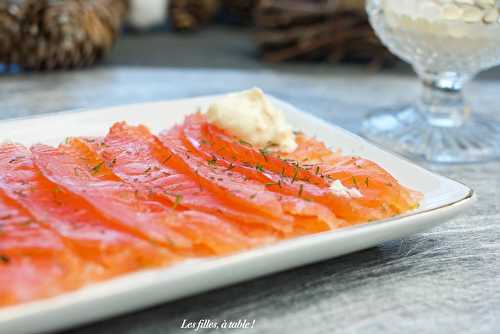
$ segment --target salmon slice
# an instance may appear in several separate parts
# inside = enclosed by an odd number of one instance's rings
[[[231,208],[221,200],[209,192],[187,175],[183,174],[179,171],[164,164],[168,162],[169,154],[154,135],[145,126],[130,126],[123,123],[116,123],[110,130],[104,140],[102,145],[96,144],[97,140],[86,141],[91,149],[98,152],[100,156],[117,176],[141,191],[150,193],[161,202],[171,206],[175,204],[176,198],[182,197],[182,201],[177,205],[177,209],[191,209],[198,210],[219,216],[235,223],[248,235],[265,238],[271,240],[277,237],[276,230],[281,231],[290,223],[269,219],[264,216]]]
[[[42,145],[35,145],[32,150],[36,164],[47,178],[68,192],[81,197],[109,220],[116,229],[126,231],[182,255],[193,256],[224,254],[248,248],[254,245],[254,241],[246,237],[238,230],[213,216],[191,210],[182,212],[178,212],[150,198],[149,194],[140,192],[132,186],[119,180],[99,158],[78,141],[70,140],[65,145],[61,145],[58,149]]]
[[[0,307],[52,296],[80,287],[84,282],[84,276],[85,264],[65,246],[60,237],[40,225],[25,211],[15,203],[0,193]]]
[[[245,206],[269,215],[273,217],[279,216],[292,217],[294,225],[306,218],[313,216],[317,218],[318,224],[308,226],[311,228],[310,233],[324,231],[335,228],[341,223],[332,213],[329,209],[315,203],[298,198],[274,193],[268,189],[269,185],[253,180],[246,175],[239,173],[233,169],[231,165],[223,164],[212,156],[208,159],[204,154],[189,146],[183,139],[183,130],[181,126],[170,131],[161,133],[159,138],[163,145],[175,156],[176,160],[171,159],[170,161],[184,164],[185,172],[190,173],[199,180],[201,184],[231,203],[236,203],[241,206]],[[322,225],[322,229],[316,229],[318,225]],[[306,223],[301,225],[307,227]]]
[[[206,158],[212,157],[222,165],[244,175],[248,178],[265,184],[268,190],[293,197],[297,197],[314,202],[316,206],[324,206],[338,217],[352,221],[361,221],[366,214],[367,209],[360,207],[352,202],[350,198],[335,196],[330,192],[328,182],[320,175],[303,168],[299,162],[294,160],[285,160],[266,149],[257,150],[249,144],[234,137],[213,125],[207,123],[204,115],[198,113],[187,117],[183,129],[184,140],[195,150]]]
[[[204,121],[204,115],[196,114],[186,118],[183,128],[183,140],[195,151],[206,159],[210,157],[222,165],[236,173],[239,173],[250,179],[257,181],[265,185],[267,191],[275,192],[286,196],[281,196],[283,205],[286,205],[286,212],[300,217],[316,217],[317,220],[322,221],[331,229],[344,224],[335,215],[326,205],[311,201],[311,196],[307,196],[309,183],[298,180],[299,167],[295,166],[290,166],[285,162],[271,156],[266,152],[259,152],[247,149],[248,144],[228,143],[219,146],[215,136],[207,136],[203,134],[202,127],[209,124]],[[277,169],[269,160],[274,158],[281,173],[274,173],[272,169]],[[290,173],[294,172],[293,180],[289,180],[286,176],[286,168],[290,168]]]
[[[329,149],[321,142],[300,134],[296,138],[299,146],[298,150],[288,155],[288,158],[296,159],[300,156],[304,156],[309,158],[308,163],[317,166],[321,174],[331,179],[339,180],[345,185],[349,187],[356,187],[366,197],[370,198],[382,211],[384,217],[400,213],[417,208],[422,196],[419,192],[413,191],[402,185],[387,171],[374,162],[360,157],[352,156],[342,156],[333,152]],[[355,202],[359,200],[354,199]]]
[[[153,245],[130,234],[109,228],[111,224],[92,207],[82,199],[67,191],[46,179],[39,171],[33,163],[30,151],[19,145],[4,145],[0,150],[0,168],[4,173],[0,178],[0,186],[10,198],[16,201],[26,209],[35,219],[61,236],[66,243],[79,255],[84,259],[96,263],[96,279],[104,278],[150,266],[155,266],[171,262],[174,258],[171,253]]]
[[[185,139],[196,150],[220,160],[223,164],[232,166],[236,170],[250,178],[268,184],[270,190],[288,195],[303,197],[325,205],[333,211],[337,217],[353,222],[359,222],[390,217],[414,207],[415,202],[407,203],[402,203],[406,189],[398,184],[396,180],[388,173],[373,163],[360,174],[360,164],[343,175],[333,172],[338,164],[333,159],[341,159],[338,154],[329,150],[321,143],[312,139],[305,141],[302,135],[297,135],[299,147],[293,154],[273,153],[272,148],[257,150],[247,143],[241,141],[213,125],[206,122],[205,115],[195,114],[186,119],[184,130]],[[358,197],[348,197],[334,194],[329,188],[330,184],[336,180],[341,181],[344,185],[356,188],[362,196]],[[331,163],[327,164],[318,158],[319,151],[324,158],[327,151]]]
[[[207,189],[226,201],[231,203],[239,208],[243,208],[247,210],[253,210],[269,217],[281,219],[286,218],[291,222],[293,217],[287,217],[284,213],[278,196],[265,191],[265,187],[258,183],[253,182],[238,174],[232,172],[217,165],[215,161],[202,159],[187,148],[182,141],[182,128],[176,127],[171,130],[163,132],[158,137],[160,141],[171,157],[168,163],[194,178],[201,186]]]

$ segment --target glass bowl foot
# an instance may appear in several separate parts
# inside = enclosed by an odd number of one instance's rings
[[[413,106],[405,106],[400,108],[389,110],[383,110],[371,113],[364,120],[362,129],[363,135],[372,141],[386,148],[413,159],[422,159],[430,162],[447,163],[470,163],[500,159],[500,123],[477,116],[470,115],[460,124],[439,124],[434,120],[430,121]]]

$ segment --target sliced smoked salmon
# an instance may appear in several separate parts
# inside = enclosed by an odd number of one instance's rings
[[[366,197],[373,200],[376,206],[380,207],[384,217],[399,214],[417,208],[422,197],[420,193],[409,189],[400,184],[390,173],[374,162],[360,157],[352,156],[343,156],[329,149],[320,141],[307,137],[303,134],[297,134],[296,139],[299,146],[298,150],[290,154],[285,154],[285,158],[298,159],[304,157],[308,158],[308,166],[316,166],[315,168],[319,169],[321,174],[330,179],[340,180],[345,185],[351,187],[355,187]],[[354,203],[358,200],[354,198]]]
[[[85,265],[62,241],[59,236],[37,223],[27,212],[0,192],[0,306],[4,306],[52,296],[78,287],[85,283],[85,275],[81,275]]]
[[[183,127],[178,127],[160,134],[159,138],[162,143],[185,167],[190,173],[196,177],[203,186],[222,196],[228,201],[248,208],[252,208],[272,217],[291,217],[295,222],[304,218],[308,218],[312,215],[317,218],[319,224],[311,225],[311,228],[322,224],[324,226],[319,230],[313,230],[317,232],[328,230],[339,226],[342,222],[327,208],[308,200],[275,193],[269,190],[270,185],[253,179],[237,171],[229,164],[219,160],[212,154],[209,159],[206,154],[197,151],[183,141]],[[261,173],[266,173],[262,169]]]
[[[333,159],[346,159],[329,150],[321,143],[313,139],[305,140],[302,135],[298,135],[299,153],[284,154],[273,154],[272,146],[268,149],[256,149],[249,144],[241,141],[206,121],[204,115],[198,113],[187,117],[184,126],[184,132],[185,140],[190,143],[191,147],[207,157],[210,156],[255,180],[268,184],[270,190],[288,195],[294,195],[312,200],[327,206],[339,217],[354,222],[359,222],[385,218],[398,214],[406,210],[413,208],[416,203],[415,198],[411,196],[405,188],[400,186],[392,176],[372,162],[363,169],[361,164],[351,164],[351,169],[346,180],[346,173],[340,175],[339,166]],[[352,197],[337,195],[330,190],[329,185],[336,180],[357,189],[362,196]],[[321,157],[326,159],[326,151],[331,162],[316,159],[319,152],[324,152]],[[355,161],[353,157],[348,157],[348,161]],[[309,147],[318,148],[311,151]],[[306,152],[314,152],[307,156]]]
[[[115,228],[125,230],[147,240],[181,254],[196,255],[222,254],[248,248],[253,245],[253,240],[243,235],[240,231],[210,215],[194,211],[179,212],[160,203],[150,199],[148,193],[141,192],[132,186],[119,180],[109,170],[105,164],[89,151],[87,147],[76,141],[69,140],[67,144],[61,146],[57,149],[41,145],[37,145],[32,148],[35,162],[45,176],[62,188],[84,199],[113,223]]]
[[[0,188],[11,198],[19,203],[38,221],[59,234],[68,245],[83,258],[96,264],[96,279],[103,278],[149,266],[155,266],[169,262],[174,259],[169,252],[153,245],[130,234],[112,229],[110,223],[91,206],[82,199],[51,182],[43,176],[33,163],[30,151],[19,145],[4,145],[0,150],[0,169],[7,173],[0,175]]]
[[[271,239],[276,238],[276,231],[286,231],[291,222],[277,220],[247,211],[239,210],[228,205],[204,188],[192,178],[175,169],[168,166],[169,154],[154,135],[145,126],[130,126],[124,123],[116,123],[110,130],[100,146],[95,140],[86,143],[98,153],[114,173],[123,180],[144,192],[150,192],[161,202],[171,205],[176,205],[176,198],[182,197],[182,201],[177,204],[179,209],[184,208],[198,210],[226,218],[237,224],[249,235]]]

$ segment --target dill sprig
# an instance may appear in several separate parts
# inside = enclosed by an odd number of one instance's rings
[[[253,145],[248,142],[244,140],[240,139],[239,142],[241,144],[249,147],[253,147],[251,146]]]
[[[269,152],[266,148],[262,148],[260,149],[259,150],[259,151],[263,157],[266,162],[268,162],[268,158]]]
[[[182,195],[178,194],[176,194],[175,197],[175,201],[172,208],[175,210],[178,206],[179,205],[181,204],[183,197]]]
[[[91,173],[93,174],[97,174],[100,170],[103,165],[104,165],[104,161],[102,161],[100,162],[93,167],[91,169]]]
[[[291,181],[292,185],[297,179],[298,174],[299,170],[299,168],[298,163],[294,165],[294,173]]]
[[[353,176],[352,175],[352,179],[353,185],[357,188],[358,188],[358,184],[356,178]]]
[[[0,254],[0,262],[2,262],[4,264],[9,264],[10,262],[10,258],[6,255]]]
[[[217,162],[216,156],[215,158],[213,155],[212,159],[207,160],[208,165],[211,166],[215,166]]]
[[[264,167],[260,164],[256,164],[255,169],[256,167],[256,170],[260,172],[264,172]]]

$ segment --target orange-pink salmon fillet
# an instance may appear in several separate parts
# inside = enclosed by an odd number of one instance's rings
[[[150,198],[148,194],[140,192],[131,185],[120,180],[109,172],[105,164],[77,140],[70,141],[65,145],[61,145],[58,149],[40,145],[32,147],[35,162],[45,176],[52,181],[68,191],[82,198],[108,219],[114,223],[116,227],[126,230],[154,243],[182,255],[221,254],[249,248],[254,241],[244,236],[240,231],[225,224],[213,216],[190,210],[182,212],[178,212]]]

